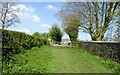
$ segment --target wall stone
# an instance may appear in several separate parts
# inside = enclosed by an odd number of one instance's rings
[[[112,58],[113,60],[119,63],[120,63],[120,42],[114,42],[116,41],[111,42],[101,41],[87,41],[89,42],[84,41],[80,41],[79,46],[80,47],[81,47],[87,50],[92,53],[97,55],[101,57],[104,57],[106,59]]]

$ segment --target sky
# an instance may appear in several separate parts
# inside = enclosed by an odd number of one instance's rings
[[[13,9],[17,9],[20,11],[18,12],[17,13],[18,17],[19,15],[20,23],[16,23],[15,25],[8,28],[10,30],[25,32],[25,33],[33,35],[32,34],[35,32],[43,33],[45,32],[49,32],[49,30],[52,26],[52,24],[53,26],[56,22],[61,29],[61,22],[60,22],[55,14],[59,11],[62,5],[62,3],[60,2],[20,2],[22,3],[18,3],[14,8],[13,6]],[[91,40],[90,35],[82,32],[79,32],[79,34],[78,39],[83,40]],[[69,38],[67,34],[64,31],[64,35],[63,38]]]

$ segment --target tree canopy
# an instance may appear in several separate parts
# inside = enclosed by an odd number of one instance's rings
[[[49,33],[51,37],[51,39],[55,41],[56,42],[61,42],[61,41],[63,34],[61,30],[58,26],[57,24],[54,24],[50,30]]]
[[[62,26],[63,30],[67,33],[72,43],[72,44],[77,40],[78,36],[79,29],[80,25],[80,19],[79,15],[81,15],[77,12],[79,12],[74,3],[71,3],[67,2],[69,3],[64,3],[63,7],[61,9],[57,14],[57,15],[60,21],[61,19],[62,23]]]
[[[41,36],[39,32],[35,32],[34,34],[33,32],[33,36],[38,37],[40,37]]]

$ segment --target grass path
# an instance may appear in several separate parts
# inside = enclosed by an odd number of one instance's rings
[[[58,73],[108,73],[115,72],[114,69],[109,68],[111,67],[113,68],[114,66],[110,64],[116,64],[116,63],[112,61],[107,61],[110,63],[106,64],[105,61],[101,58],[97,56],[93,55],[92,55],[84,50],[80,48],[63,47],[54,47],[44,46],[40,48],[33,48],[32,50],[28,50],[27,52],[19,54],[20,55],[15,55],[15,57],[17,61],[7,63],[3,63],[3,73],[9,73],[7,72],[15,73],[13,72],[26,73],[37,73],[41,72]],[[10,64],[12,68],[10,69],[8,69],[8,65],[10,68]]]
[[[105,67],[106,66],[101,63],[104,61],[100,61],[99,58],[100,57],[95,57],[91,55],[90,54],[83,51],[78,48],[70,48],[54,47],[56,48],[52,48],[53,56],[50,62],[49,63],[50,67],[49,72],[50,72],[54,73],[53,72],[57,73],[55,72],[60,73],[60,72],[63,73],[99,73],[103,72],[104,73],[109,72],[109,73],[113,71],[108,69]]]

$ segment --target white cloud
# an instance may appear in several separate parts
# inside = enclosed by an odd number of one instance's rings
[[[21,16],[24,12],[29,11],[28,7],[22,4],[18,4],[20,5],[12,6],[10,12],[9,10],[10,14],[8,14],[9,17],[11,14],[15,14],[19,16]]]
[[[21,20],[22,21],[30,21],[35,23],[39,23],[40,22],[40,18],[37,14],[36,16],[35,10],[36,9],[30,6],[28,6],[21,4],[14,6],[11,8],[11,11],[15,10],[13,11],[16,11],[12,13],[15,13]],[[8,14],[8,16],[12,16],[10,15]]]
[[[47,24],[42,24],[44,25],[40,25],[40,27],[45,28],[50,28],[51,26]]]
[[[45,8],[49,10],[53,10],[58,9],[52,5],[49,5]]]
[[[40,18],[36,15],[33,15],[32,18],[33,18],[32,21],[33,22],[39,23],[40,22]]]

